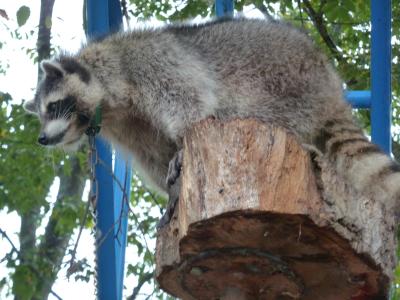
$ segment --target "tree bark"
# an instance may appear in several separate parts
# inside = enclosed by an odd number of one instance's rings
[[[50,44],[51,39],[52,17],[53,9],[55,0],[41,0],[40,16],[39,23],[39,27],[37,43],[38,61],[39,63],[43,60],[49,58],[51,53],[51,42]],[[38,68],[39,79],[42,72],[39,64]]]
[[[156,276],[161,288],[173,295],[183,299],[381,299],[387,296],[390,279],[396,260],[395,254],[396,244],[393,213],[385,209],[378,199],[366,199],[344,183],[326,160],[319,156],[313,164],[308,153],[301,147],[293,136],[282,129],[259,123],[254,120],[239,120],[224,122],[207,120],[200,123],[188,132],[184,140],[184,153],[180,199],[171,222],[158,232],[156,255]]]
[[[64,257],[66,249],[73,233],[74,226],[68,230],[61,230],[57,228],[59,220],[59,216],[54,216],[54,213],[61,207],[67,204],[76,207],[82,202],[81,200],[86,178],[86,173],[82,169],[79,161],[77,157],[73,156],[70,160],[71,166],[71,170],[70,175],[65,174],[65,170],[61,169],[59,173],[60,181],[60,186],[53,212],[46,227],[44,237],[41,244],[39,246],[39,255],[38,259],[45,258],[44,262],[42,262],[43,269],[48,269],[43,272],[42,277],[37,287],[36,299],[47,299],[61,266],[62,260]]]
[[[19,252],[20,254],[20,258],[22,262],[26,261],[30,261],[34,259],[35,255],[36,243],[36,232],[38,225],[38,221],[39,209],[37,208],[21,215],[21,222],[19,236],[20,248]]]

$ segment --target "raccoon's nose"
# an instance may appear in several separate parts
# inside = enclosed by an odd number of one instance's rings
[[[41,134],[40,134],[38,138],[38,142],[42,145],[48,145],[49,141],[49,140],[45,134],[43,133]]]

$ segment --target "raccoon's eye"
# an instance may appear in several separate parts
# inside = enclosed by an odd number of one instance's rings
[[[87,115],[83,113],[79,113],[78,115],[78,119],[80,123],[80,124],[84,125],[88,123],[89,123],[90,119],[91,118]]]
[[[51,114],[55,112],[57,107],[57,104],[54,102],[50,103],[49,102],[47,109],[48,113]]]

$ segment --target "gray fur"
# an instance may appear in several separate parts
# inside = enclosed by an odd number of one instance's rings
[[[209,23],[204,25],[173,25],[158,29],[146,29],[113,35],[100,41],[90,43],[73,56],[62,55],[51,63],[62,72],[62,78],[54,79],[54,69],[50,68],[37,93],[38,105],[44,129],[47,103],[72,96],[77,99],[76,107],[77,113],[68,119],[69,131],[60,145],[67,147],[77,145],[88,124],[78,124],[78,113],[92,116],[97,105],[102,105],[103,117],[101,135],[122,147],[133,156],[143,173],[162,190],[166,189],[165,179],[169,161],[180,148],[185,131],[195,122],[210,116],[220,119],[239,118],[253,118],[285,127],[296,135],[302,143],[316,146],[336,167],[339,174],[358,190],[369,193],[372,178],[378,174],[385,174],[378,185],[388,199],[399,195],[396,183],[400,178],[392,160],[371,145],[353,121],[350,107],[343,99],[342,82],[325,57],[304,33],[284,23],[259,20],[238,19],[229,21]],[[69,69],[62,68],[67,60]]]

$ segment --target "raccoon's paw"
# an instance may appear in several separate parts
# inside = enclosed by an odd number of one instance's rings
[[[183,156],[183,151],[179,149],[174,155],[169,164],[168,172],[167,176],[166,181],[168,192],[169,199],[166,211],[157,225],[157,230],[163,227],[170,222],[175,210],[175,207],[179,199],[180,185],[180,178],[179,178],[181,171]]]
[[[175,209],[179,199],[180,185],[180,178],[178,177],[175,182],[172,186],[168,188],[168,192],[169,200],[164,214],[160,220],[157,225],[157,230],[158,230],[169,224],[174,215]]]
[[[184,151],[180,150],[176,152],[174,156],[169,163],[169,165],[168,172],[166,180],[167,186],[169,188],[176,182],[180,175],[182,164],[183,156],[183,152]]]

